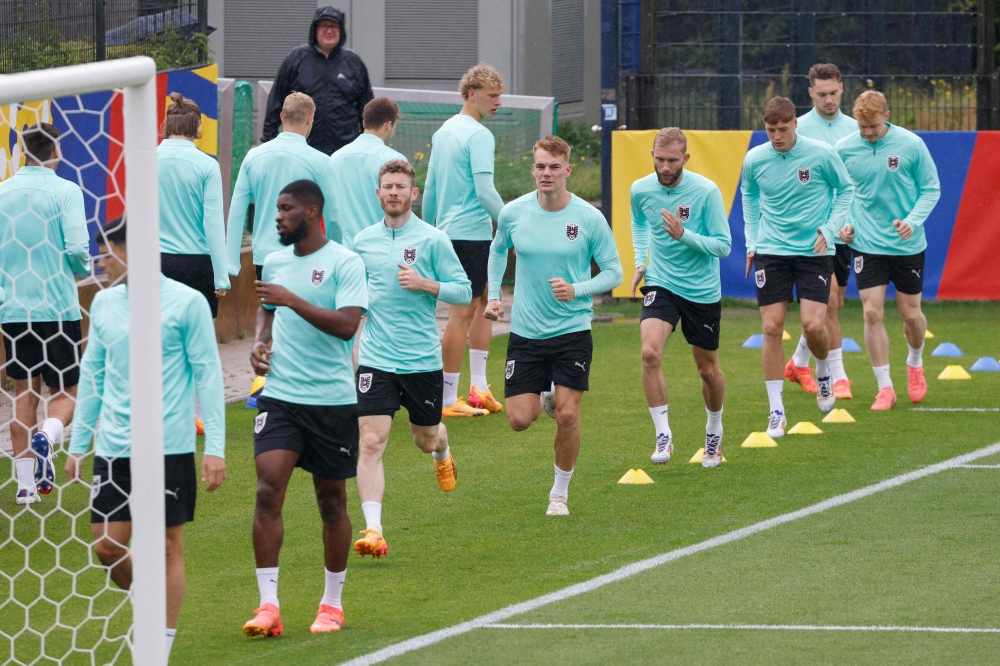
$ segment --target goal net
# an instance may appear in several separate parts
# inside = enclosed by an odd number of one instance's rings
[[[164,521],[156,133],[157,103],[154,62],[148,58],[131,58],[0,77],[0,327],[5,343],[0,354],[0,572],[0,664],[166,664]],[[95,264],[105,222],[129,212],[128,329],[119,339],[102,340],[105,346],[122,348],[127,367],[116,367],[110,359],[99,371],[80,378],[80,359],[88,342],[91,304],[96,294],[112,286]],[[70,482],[64,469],[73,433],[71,413],[81,408],[76,393],[91,401],[99,383],[124,382],[131,392],[131,433],[142,440],[123,455],[109,455],[98,470],[92,443],[80,465],[80,479]],[[139,480],[117,505],[98,509],[92,498],[101,488],[118,486],[126,475]],[[108,518],[127,507],[132,517],[131,541],[117,542],[108,531]],[[57,163],[48,138],[40,149],[38,123],[48,123],[59,131]],[[34,437],[54,420],[66,427],[51,440],[51,466],[44,462],[47,439]],[[132,567],[131,591],[122,590],[112,579],[112,568],[120,564]]]

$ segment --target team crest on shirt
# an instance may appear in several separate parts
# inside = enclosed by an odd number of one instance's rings
[[[755,278],[756,284],[758,288],[763,288],[766,282],[765,269],[755,271]]]
[[[854,269],[856,274],[860,274],[863,268],[863,256],[854,256]]]
[[[258,434],[262,431],[265,426],[268,412],[262,412],[255,418],[254,427],[254,433]]]
[[[407,246],[403,248],[403,262],[407,265],[411,265],[416,262],[417,254],[417,250],[416,246]]]
[[[900,155],[888,155],[887,158],[887,166],[889,170],[893,172],[897,170],[899,166],[900,160]]]
[[[803,184],[810,182],[811,176],[811,170],[810,166],[805,168],[800,168],[797,170],[799,182]]]
[[[360,393],[367,393],[371,387],[372,381],[373,373],[360,373],[358,381],[358,389]]]
[[[656,291],[651,291],[646,293],[643,300],[643,306],[650,306],[654,302],[656,295]]]
[[[566,236],[570,241],[574,241],[578,238],[579,234],[579,224],[573,223],[566,223]]]
[[[515,360],[508,360],[506,366],[505,378],[509,380],[512,376],[514,372]]]
[[[679,218],[682,223],[687,222],[690,218],[691,209],[690,205],[682,205],[678,207],[678,214]]]
[[[313,268],[311,272],[311,282],[314,287],[318,287],[321,286],[325,279],[326,273],[326,269],[320,268]]]

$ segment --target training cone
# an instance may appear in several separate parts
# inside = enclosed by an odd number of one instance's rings
[[[822,434],[823,431],[811,422],[800,422],[786,432],[788,434]]]
[[[742,448],[769,448],[778,446],[776,442],[771,437],[764,433],[760,432],[753,432],[745,439],[741,445]]]
[[[960,357],[964,356],[963,352],[953,343],[945,342],[938,345],[934,350],[931,355],[937,357]]]
[[[790,334],[785,330],[783,330],[782,339],[784,341],[791,340],[792,338]]]
[[[834,408],[827,416],[822,419],[822,422],[827,423],[853,423],[857,421],[850,415],[846,409]]]
[[[863,348],[852,338],[842,338],[842,352],[862,352]]]
[[[970,374],[960,365],[949,365],[938,375],[938,379],[943,380],[967,380],[972,378]]]
[[[925,339],[931,339],[935,337],[933,333],[932,334],[929,330],[925,330]]]
[[[980,357],[969,369],[973,371],[994,372],[1000,372],[1000,363],[994,357]]]
[[[699,464],[702,462],[704,454],[704,448],[700,448],[689,461],[689,463],[695,463]],[[722,458],[722,462],[728,462],[723,454]]]
[[[246,406],[247,409],[257,409],[257,399],[264,387],[266,382],[266,376],[256,376],[253,381],[251,387],[251,394],[247,401]]]
[[[763,334],[754,334],[749,337],[742,345],[743,348],[762,348],[763,344]]]
[[[625,473],[618,482],[620,484],[650,484],[654,481],[641,469],[637,470],[631,469]]]

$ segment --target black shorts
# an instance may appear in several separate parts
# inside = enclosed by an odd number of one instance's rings
[[[357,371],[358,417],[383,415],[393,417],[402,405],[409,413],[410,423],[417,426],[433,426],[439,424],[442,419],[443,374],[441,370],[420,373],[402,374],[393,373],[366,366],[360,366]]]
[[[468,278],[471,282],[471,288],[474,300],[484,294],[488,280],[488,265],[491,241],[456,240],[452,240],[452,244],[460,262],[463,267]]]
[[[755,255],[754,260],[754,274],[757,291],[758,305],[762,307],[781,302],[791,302],[793,298],[793,289],[798,300],[809,300],[826,304],[829,300],[831,288],[830,279],[833,273],[832,258],[828,256],[805,256]]]
[[[95,455],[93,463],[91,523],[131,521],[129,498],[132,489],[130,459],[126,457],[110,459]],[[166,527],[178,526],[194,520],[197,489],[197,478],[194,453],[164,455],[165,505]]]
[[[643,304],[640,316],[640,321],[647,319],[657,319],[667,322],[676,330],[678,322],[681,321],[683,334],[687,342],[693,346],[715,352],[719,347],[721,315],[721,302],[705,304],[692,302],[677,295],[666,288],[655,286],[643,286],[640,291],[644,294]]]
[[[852,251],[849,245],[845,244],[835,244],[836,253],[833,257],[833,268],[839,288],[843,288],[847,286],[852,264]]]
[[[255,457],[272,450],[290,450],[300,454],[296,466],[319,477],[330,480],[341,480],[356,477],[359,435],[356,405],[326,406],[301,405],[261,396],[257,402],[259,411],[254,424]]]
[[[895,285],[897,292],[910,295],[922,294],[925,252],[913,255],[884,255],[855,252],[853,265],[856,276],[856,283],[859,290],[888,285],[891,281]]]
[[[571,389],[585,391],[589,390],[589,375],[593,351],[591,330],[586,330],[543,339],[530,339],[511,333],[509,339],[506,360],[505,385],[505,398],[528,393],[538,393],[549,390],[553,382]]]
[[[77,385],[79,381],[79,357],[82,334],[80,320],[59,322],[7,323],[2,325],[3,339],[7,363],[5,370],[10,379],[23,380],[40,375],[46,386],[54,389],[69,388]]]
[[[161,253],[161,271],[166,277],[186,285],[203,294],[209,303],[213,319],[217,317],[219,300],[215,293],[214,272],[210,255],[172,254]]]

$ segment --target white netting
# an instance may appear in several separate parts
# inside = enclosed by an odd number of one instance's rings
[[[61,438],[53,442],[55,481],[52,491],[35,504],[19,505],[14,498],[19,489],[11,444],[29,445],[25,455],[31,456],[31,436],[47,417],[64,414],[76,403],[71,386],[91,330],[90,305],[95,294],[108,287],[106,276],[85,255],[96,255],[100,224],[121,214],[124,208],[124,166],[122,156],[121,92],[106,92],[0,107],[0,282],[5,300],[0,307],[0,326],[7,344],[0,359],[0,531],[0,664],[93,664],[130,663],[132,612],[127,593],[116,585],[99,555],[122,562],[128,551],[123,544],[95,545],[91,517],[94,446],[81,461],[81,482],[69,483],[64,468],[72,433],[69,421]],[[71,187],[52,187],[52,176],[30,169],[15,177],[25,166],[23,130],[39,122],[50,123],[62,132],[58,142],[62,156],[55,174],[83,190],[83,211],[75,210]],[[117,487],[115,474],[129,469],[127,459],[100,475],[102,487]],[[128,376],[128,368],[107,366],[106,373]],[[128,344],[125,335],[116,340],[104,340],[104,345]],[[38,379],[14,380],[14,376],[42,374]],[[108,526],[107,520],[93,525],[102,533]],[[82,341],[76,346],[76,326],[81,326]],[[81,215],[86,221],[86,230],[78,227]]]

